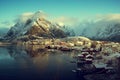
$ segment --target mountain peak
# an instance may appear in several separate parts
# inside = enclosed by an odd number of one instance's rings
[[[39,17],[39,19],[43,19],[46,18],[47,14],[40,10],[36,12],[35,12],[32,17],[33,20],[37,20]]]
[[[61,38],[62,36],[62,38],[67,36],[70,35],[71,35],[67,29],[65,30],[61,27],[57,25],[56,25],[53,23],[47,20],[46,15],[43,11],[38,11],[34,13],[29,16],[23,16],[22,19],[20,17],[20,21],[19,19],[16,24],[11,28],[5,36],[5,39],[9,40],[13,40],[18,39],[23,36],[30,36],[34,35],[39,37],[43,37],[50,38],[57,37]],[[57,28],[58,27],[60,28]]]
[[[41,10],[39,10],[34,13],[36,14],[41,13],[45,13]]]

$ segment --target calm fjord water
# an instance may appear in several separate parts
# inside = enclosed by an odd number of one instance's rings
[[[0,80],[83,80],[81,76],[81,78],[71,71],[76,68],[76,64],[72,63],[69,62],[73,60],[73,56],[77,53],[72,52],[68,52],[54,51],[40,51],[34,48],[34,47],[27,49],[27,50],[21,47],[12,46],[9,46],[5,47],[0,47]]]

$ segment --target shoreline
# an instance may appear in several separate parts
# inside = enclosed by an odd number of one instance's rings
[[[13,43],[5,42],[0,42],[0,47],[3,46],[8,46],[12,44]]]

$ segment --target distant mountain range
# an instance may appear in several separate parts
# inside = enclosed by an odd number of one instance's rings
[[[112,15],[112,16],[101,18],[100,19],[95,21],[96,20],[93,21],[81,23],[80,25],[75,28],[74,29],[75,33],[77,34],[75,35],[79,35],[87,37],[91,39],[99,40],[103,40],[107,41],[105,40],[110,41],[119,41],[120,43],[120,14],[119,16],[117,15]]]
[[[60,25],[56,23],[51,23],[53,22],[49,21],[45,18],[41,16],[43,12],[39,11],[37,12],[32,15],[28,17],[25,17],[25,19],[18,20],[14,26],[12,27],[11,28],[4,37],[4,39],[9,40],[19,39],[24,36],[27,36],[28,38],[32,36],[42,37],[49,38],[63,38],[69,36],[83,36],[87,37],[91,39],[98,40],[116,41],[120,41],[120,15],[119,17],[115,17],[116,15],[115,16],[113,15],[108,17],[108,16],[103,18],[99,18],[99,19],[87,22],[81,23],[80,25],[72,27],[72,29],[68,26],[60,26]]]

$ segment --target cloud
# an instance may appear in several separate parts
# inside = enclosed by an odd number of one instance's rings
[[[26,12],[19,15],[18,14],[12,22],[12,20],[6,21],[0,21],[0,28],[4,28],[2,27],[6,28],[9,28],[13,26],[15,25],[13,24],[20,23],[24,23],[29,19],[36,20],[36,18],[47,18],[48,16],[46,13],[40,10],[36,12]]]
[[[39,18],[47,18],[48,16],[48,14],[40,10],[36,12],[35,12],[32,17],[33,19],[36,18],[34,19]]]
[[[30,12],[26,12],[26,13],[21,14],[21,16],[30,16],[34,14],[35,13]]]
[[[6,25],[10,25],[10,22],[8,21],[4,21],[2,22],[1,23],[1,24]]]
[[[22,22],[22,23],[26,22],[26,20],[30,19],[34,20],[35,19],[36,20],[38,18],[46,18],[47,16],[47,14],[40,10],[34,13],[32,12],[27,12],[22,14],[17,17],[17,19],[15,19],[15,22]]]
[[[11,28],[9,27],[13,26],[13,22],[9,21],[4,21],[0,22],[0,28]]]
[[[21,23],[26,22],[26,20],[30,19],[35,20],[37,19],[35,18],[43,18],[50,20],[51,22],[58,23],[60,25],[74,25],[79,22],[79,19],[78,18],[70,17],[61,16],[53,19],[48,19],[50,16],[48,18],[48,14],[47,14],[44,12],[40,10],[36,12],[35,13],[31,12],[24,13],[18,16],[18,18],[14,21],[17,22],[23,22]]]
[[[60,16],[62,17],[58,17],[53,20],[52,21],[59,24],[60,25],[70,25],[70,26],[74,25],[79,22],[79,19],[78,18],[70,17]]]
[[[16,16],[18,17],[14,20],[15,23],[20,22],[27,22],[25,21],[32,17],[34,13],[29,12],[25,12],[27,13],[24,13],[20,15]]]
[[[102,15],[100,14],[95,17],[95,21],[102,21],[100,20],[109,21],[120,21],[120,14],[110,14]]]

